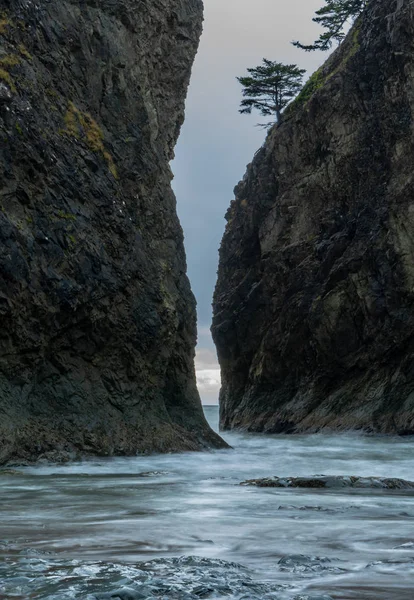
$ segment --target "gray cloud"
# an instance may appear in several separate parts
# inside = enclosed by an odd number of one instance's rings
[[[195,365],[196,366],[197,382],[198,387],[202,400],[204,404],[216,404],[218,400],[218,396],[220,388],[220,383],[221,379],[220,374],[220,370],[215,352],[213,350],[205,348],[198,348],[197,351]]]

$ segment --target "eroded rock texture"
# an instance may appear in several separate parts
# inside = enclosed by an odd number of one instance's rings
[[[191,449],[222,444],[204,420],[194,377],[195,304],[187,279],[182,233],[176,214],[176,202],[170,186],[171,175],[169,164],[182,121],[185,95],[201,30],[202,0],[52,0],[37,3],[30,0],[1,0],[0,38],[0,462],[10,459],[69,456],[73,453],[114,454]]]
[[[315,76],[286,115],[284,123],[273,129],[236,189],[236,197],[227,214],[228,223],[220,253],[219,278],[215,295],[213,332],[223,373],[221,397],[221,423],[224,428],[241,427],[256,431],[281,432],[313,431],[323,429],[358,429],[388,433],[414,433],[414,5],[408,0],[373,0],[344,43]]]

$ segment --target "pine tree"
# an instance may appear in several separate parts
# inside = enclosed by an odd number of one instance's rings
[[[256,67],[247,69],[249,76],[236,78],[244,88],[242,93],[244,98],[241,103],[241,109],[238,111],[243,114],[250,114],[253,109],[257,109],[262,116],[275,116],[275,121],[279,123],[281,119],[281,113],[291,99],[295,97],[302,87],[303,76],[306,70],[298,68],[298,65],[288,65],[263,59],[263,64]],[[272,121],[262,126],[267,127],[273,125]]]
[[[325,51],[330,49],[334,42],[341,43],[346,34],[344,30],[347,23],[352,23],[363,11],[369,0],[325,0],[325,6],[315,12],[317,16],[313,18],[313,21],[319,24],[326,30],[313,45],[302,45],[299,41],[293,42],[293,45],[306,51],[320,50]]]

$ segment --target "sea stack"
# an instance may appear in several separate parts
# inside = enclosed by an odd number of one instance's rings
[[[206,424],[196,386],[193,360],[196,340],[196,307],[187,277],[182,231],[176,213],[176,201],[170,185],[172,177],[169,165],[184,116],[184,102],[202,27],[202,0],[126,0],[110,1],[54,0],[39,3],[5,0],[0,19],[0,462],[49,458],[56,460],[83,455],[129,455],[143,452],[190,450],[225,445]]]
[[[220,252],[219,275],[215,294],[213,331],[222,370],[221,424],[224,429],[236,428],[269,432],[298,432],[328,430],[357,430],[394,434],[414,434],[414,5],[408,0],[372,0],[341,46],[312,77],[299,96],[286,111],[282,123],[271,130],[240,183],[227,214],[227,225]]]

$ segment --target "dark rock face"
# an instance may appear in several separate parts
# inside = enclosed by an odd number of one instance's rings
[[[38,3],[15,0],[2,0],[0,20],[0,462],[43,455],[56,458],[78,454],[132,454],[144,451],[190,450],[223,444],[205,422],[196,388],[193,362],[196,331],[195,303],[187,279],[182,233],[176,214],[176,202],[170,186],[171,175],[169,164],[183,118],[184,99],[201,30],[202,0],[86,0],[54,0]]]
[[[215,294],[213,332],[222,369],[221,424],[224,429],[238,427],[255,431],[286,432],[357,429],[387,433],[414,434],[414,102],[414,6],[407,0],[374,0],[341,47],[315,76],[285,116],[284,124],[272,130],[235,191],[236,197],[227,214],[228,224],[221,247],[219,276]]]

